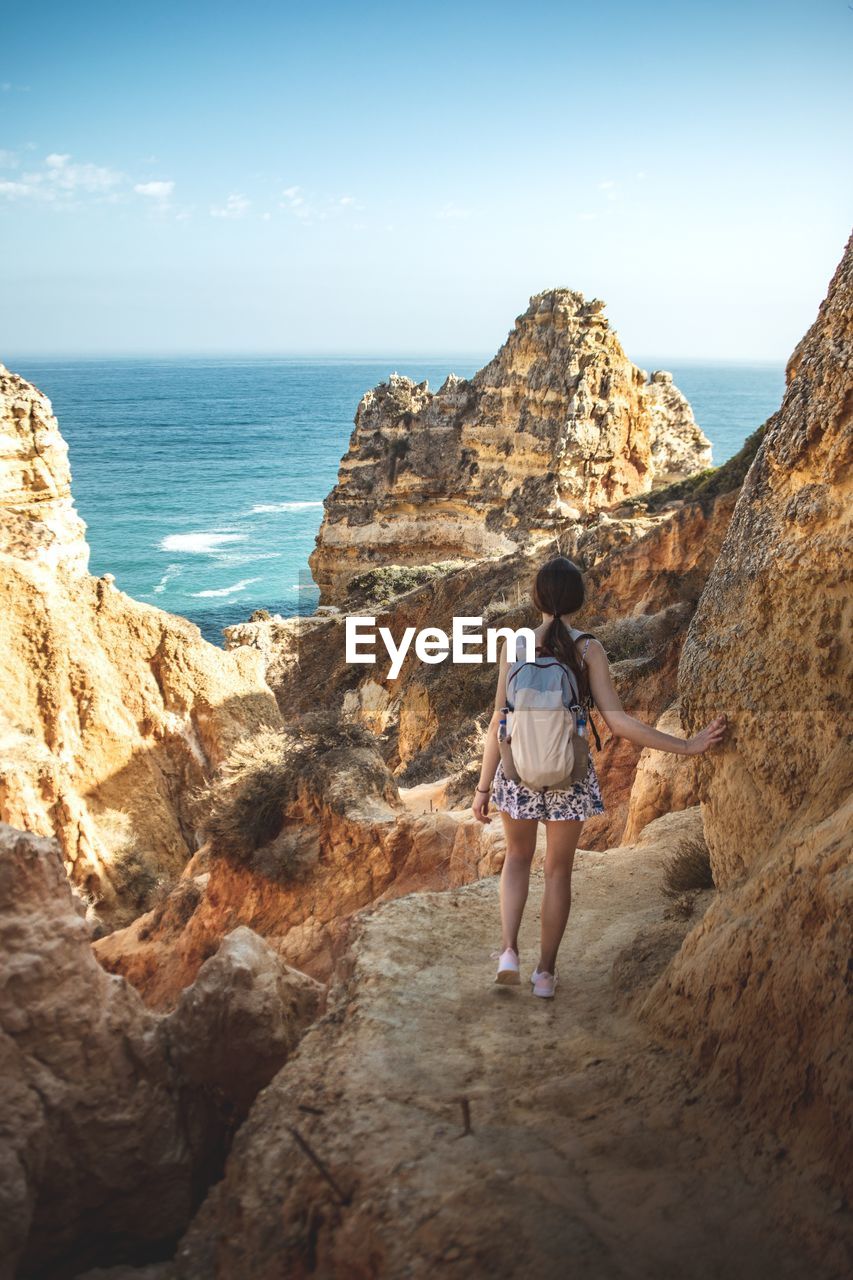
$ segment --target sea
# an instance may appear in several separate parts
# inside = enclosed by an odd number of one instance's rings
[[[395,371],[437,388],[449,372],[470,377],[489,357],[342,359],[205,358],[77,360],[22,359],[9,365],[49,396],[69,447],[75,502],[87,526],[92,574],[112,573],[122,591],[194,621],[208,640],[222,645],[222,627],[247,619],[259,607],[284,616],[312,613],[319,599],[307,565],[322,516],[322,501],[334,484],[361,395]],[[723,463],[779,405],[784,385],[784,365],[689,363],[661,358],[638,361],[645,369],[669,369],[713,446],[713,464]]]

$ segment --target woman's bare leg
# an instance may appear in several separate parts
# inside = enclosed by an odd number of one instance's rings
[[[554,973],[557,954],[568,920],[571,904],[571,881],[574,858],[584,821],[554,820],[545,822],[546,832],[546,854],[544,870],[545,885],[541,908],[541,949],[538,967],[541,972]]]
[[[514,819],[501,812],[506,841],[506,856],[500,878],[500,899],[502,930],[502,950],[511,947],[518,953],[518,933],[528,893],[530,870],[535,850],[538,824],[537,819]]]

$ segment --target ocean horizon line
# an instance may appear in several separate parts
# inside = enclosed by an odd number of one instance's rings
[[[192,362],[231,363],[273,362],[286,363],[375,363],[406,360],[434,363],[454,360],[469,363],[479,361],[487,365],[496,353],[457,351],[434,352],[413,350],[380,353],[254,352],[208,352],[160,353],[156,352],[83,354],[55,353],[29,353],[0,356],[0,363],[13,370],[14,364],[41,363],[95,364],[102,363],[188,363]],[[668,363],[701,367],[740,366],[775,368],[787,365],[787,357],[706,356],[652,353],[627,356],[633,363],[641,367],[665,369]]]

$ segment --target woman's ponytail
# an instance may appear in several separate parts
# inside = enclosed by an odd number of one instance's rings
[[[533,603],[543,613],[553,615],[542,641],[542,649],[562,662],[573,672],[582,702],[589,696],[589,683],[586,668],[580,664],[570,629],[563,620],[563,615],[569,616],[583,606],[585,595],[582,573],[567,557],[557,557],[544,565],[537,573],[533,588]]]
[[[560,616],[555,616],[547,629],[542,642],[542,648],[569,668],[574,674],[582,704],[589,693],[588,675],[585,664],[582,666],[578,658],[575,643],[569,629]]]

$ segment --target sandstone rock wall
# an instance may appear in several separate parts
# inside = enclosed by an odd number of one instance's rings
[[[349,450],[342,462],[337,485],[326,502],[324,519],[310,563],[324,602],[343,600],[349,579],[373,566],[391,563],[404,565],[499,556],[543,532],[552,532],[559,519],[574,518],[676,477],[685,476],[710,463],[710,445],[695,423],[690,407],[666,374],[656,373],[651,380],[628,360],[603,313],[603,304],[563,288],[536,295],[495,358],[468,381],[451,375],[436,393],[397,374],[367,393],[358,408]]]
[[[697,757],[685,757],[644,747],[640,754],[628,801],[627,818],[622,838],[623,844],[633,843],[647,824],[663,814],[688,809],[698,804],[696,776]],[[655,728],[683,739],[687,736],[682,728],[680,705],[676,700],[657,721]]]
[[[0,982],[0,1274],[10,1277],[19,1258],[23,1274],[73,1275],[85,1264],[159,1255],[183,1228],[208,1183],[218,1175],[229,1135],[258,1091],[274,1076],[321,1005],[322,989],[307,976],[288,969],[249,929],[233,932],[168,1019],[151,1013],[124,979],[107,974],[94,957],[80,902],[73,898],[56,843],[0,824],[0,951],[4,957]]]
[[[67,445],[60,434],[49,400],[24,380],[0,365],[0,524],[0,561],[5,566],[25,561],[33,575],[46,590],[50,590],[59,574],[78,579],[87,572],[89,552],[85,537],[85,525],[74,508]]]
[[[850,564],[853,517],[853,246],[850,242],[815,323],[792,355],[784,398],[746,477],[724,543],[696,611],[681,655],[679,678],[686,731],[725,711],[732,729],[721,748],[697,760],[699,794],[719,897],[650,998],[647,1011],[658,1025],[690,1041],[702,1066],[730,1089],[732,1098],[782,1135],[785,1154],[849,1189],[849,1081],[853,1064],[846,970],[852,947],[850,906],[853,757],[850,692],[853,687],[853,601]]]
[[[770,423],[743,486],[723,544],[693,619],[680,664],[679,678],[685,722],[690,728],[724,710],[732,721],[732,733],[721,755],[700,761],[699,782],[717,880],[722,886],[740,879],[780,833],[809,794],[840,735],[849,733],[853,618],[850,554],[853,538],[853,252],[848,248],[815,324],[797,347],[788,365],[786,392],[779,412]]]
[[[22,379],[1,370],[0,387],[0,679],[5,694],[0,711],[0,816],[14,825],[60,839],[66,865],[103,920],[112,923],[130,918],[144,908],[159,879],[174,879],[196,846],[189,794],[216,767],[241,735],[282,723],[275,700],[264,681],[260,656],[248,649],[226,654],[203,641],[197,628],[185,620],[137,602],[116,589],[109,577],[96,579],[86,572],[88,554],[83,525],[72,506],[67,450],[47,399]]]

